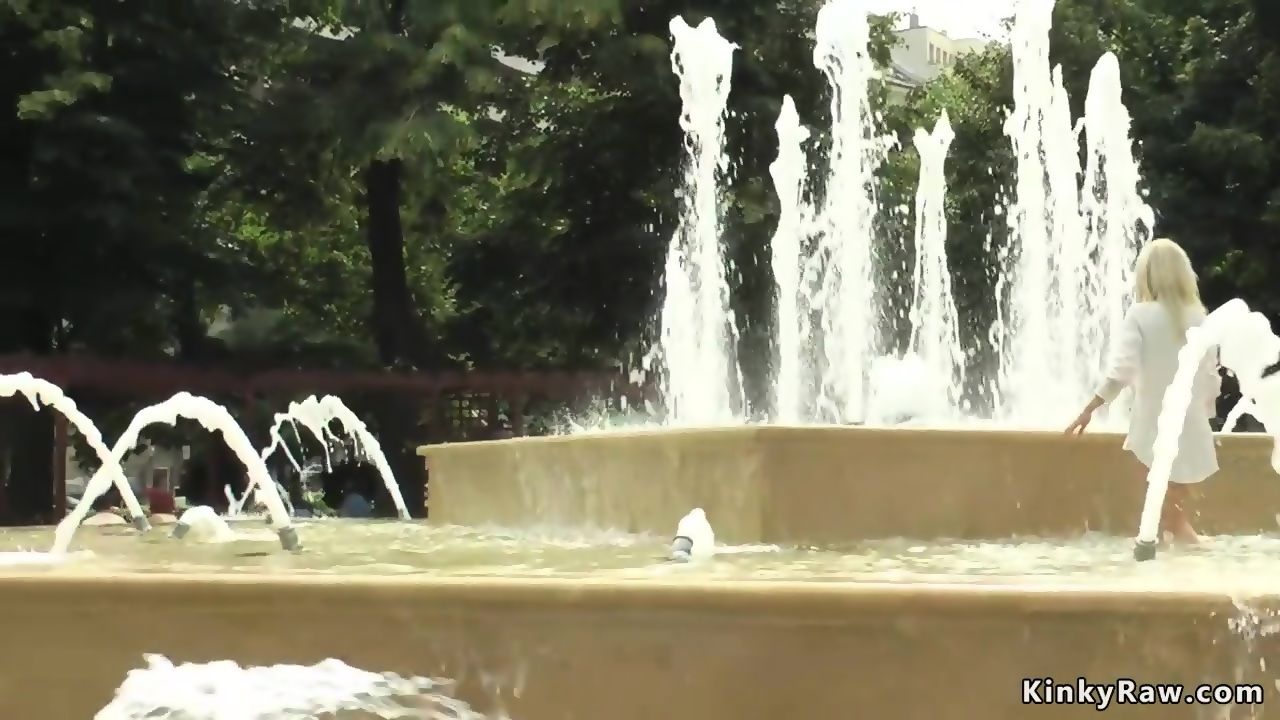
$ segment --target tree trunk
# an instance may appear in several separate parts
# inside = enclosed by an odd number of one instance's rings
[[[421,366],[428,363],[423,331],[408,283],[405,262],[404,239],[400,213],[403,162],[395,158],[371,161],[365,170],[364,177],[367,218],[366,238],[371,260],[373,303],[372,324],[381,361],[388,366],[407,363]]]
[[[2,521],[6,524],[42,524],[53,520],[53,474],[54,411],[45,408],[35,413],[24,400],[6,403],[5,412],[10,415],[9,461],[7,477],[0,478],[6,485],[7,511]],[[47,305],[10,315],[9,333],[9,341],[4,349],[44,356],[54,351],[53,339],[57,322]]]

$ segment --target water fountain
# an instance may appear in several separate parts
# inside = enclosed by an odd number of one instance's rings
[[[771,244],[772,266],[777,290],[775,323],[778,350],[774,400],[774,413],[780,423],[798,423],[804,415],[803,397],[812,380],[807,376],[811,369],[802,359],[802,349],[807,347],[811,329],[808,320],[810,309],[801,288],[803,265],[802,257],[811,214],[805,200],[805,178],[807,162],[803,146],[811,134],[801,123],[792,98],[785,95],[776,125],[779,142],[778,158],[770,165],[770,171],[780,203],[779,223]]]
[[[669,24],[673,38],[672,65],[679,79],[684,109],[679,122],[686,133],[686,148],[689,156],[684,179],[684,211],[666,260],[666,294],[661,317],[662,394],[667,405],[668,423],[702,425],[730,422],[737,416],[742,402],[742,380],[736,357],[737,327],[730,308],[728,272],[721,234],[720,182],[727,170],[728,157],[724,148],[724,118],[735,46],[718,35],[714,21],[709,18],[694,29],[678,17]]]
[[[0,397],[11,397],[20,393],[27,398],[35,411],[44,405],[62,414],[83,438],[97,456],[101,465],[98,472],[117,489],[130,515],[133,525],[141,532],[149,531],[150,525],[124,472],[119,458],[107,448],[97,427],[58,386],[45,380],[33,377],[30,373],[23,372],[9,375],[0,375]],[[87,492],[83,506],[86,512],[91,509]]]
[[[286,412],[276,414],[270,431],[271,443],[261,452],[261,460],[265,463],[277,449],[282,449],[297,472],[302,473],[302,469],[289,450],[280,433],[284,424],[289,423],[296,429],[299,424],[305,428],[323,444],[326,470],[331,470],[329,446],[330,442],[341,442],[345,439],[353,442],[358,453],[373,462],[401,520],[412,519],[379,441],[369,431],[366,425],[339,398],[330,395],[319,399],[313,395],[300,402],[291,402]],[[240,500],[232,505],[231,515],[236,515],[257,487],[251,480]],[[329,427],[336,421],[342,430],[342,437],[335,435]]]
[[[741,424],[741,380],[730,342],[736,325],[723,300],[714,186],[720,166],[729,45],[707,24],[674,23],[691,139],[690,214],[673,244],[663,335],[671,428],[435,446],[423,449],[431,474],[431,524],[332,522],[308,526],[308,553],[237,553],[223,547],[93,536],[100,563],[67,574],[0,576],[0,616],[24,619],[6,627],[6,641],[24,652],[0,655],[0,717],[88,717],[119,687],[137,713],[245,711],[251,700],[282,701],[258,716],[340,714],[354,692],[365,717],[414,717],[397,694],[429,706],[427,717],[463,716],[408,676],[458,677],[447,698],[466,701],[479,718],[541,720],[577,717],[772,720],[780,716],[843,717],[853,708],[872,717],[1025,717],[1049,678],[1134,679],[1135,683],[1254,683],[1242,687],[1205,686],[1221,703],[1136,704],[1121,711],[1138,718],[1261,717],[1262,685],[1274,686],[1280,655],[1266,639],[1277,604],[1277,542],[1270,538],[1218,537],[1195,554],[1170,553],[1162,573],[1128,562],[1128,544],[1142,483],[1124,481],[1118,437],[973,428],[799,426],[808,421],[861,421],[870,405],[864,376],[882,358],[877,313],[874,294],[850,281],[875,264],[873,244],[843,227],[831,188],[867,193],[853,205],[871,212],[865,172],[882,147],[873,134],[856,135],[865,58],[848,41],[866,31],[857,4],[841,0],[824,12],[820,60],[837,90],[842,154],[811,213],[799,173],[804,127],[783,105],[775,179],[788,218],[778,234],[779,296],[819,318],[792,324],[786,344],[794,350],[774,401],[790,426]],[[1031,369],[1006,364],[993,421],[1018,422],[1033,390],[1064,399],[1084,362],[1079,354],[1016,345],[1037,333],[1023,321],[1044,315],[1047,336],[1076,348],[1088,346],[1125,291],[1086,307],[1054,307],[1074,283],[1116,283],[1117,265],[1081,275],[1084,257],[1125,256],[1136,194],[1125,189],[1127,133],[1104,127],[1091,137],[1085,170],[1060,148],[1029,164],[1044,191],[1018,200],[1042,206],[1044,222],[1015,207],[1017,246],[1007,255],[1045,283],[1038,298],[1015,273],[1009,292],[1050,307],[1004,305],[1017,318],[1000,352],[1044,364]],[[902,386],[935,372],[954,378],[949,311],[941,294],[945,249],[936,211],[946,133],[942,126],[923,142],[919,242],[917,325]],[[1232,458],[1234,478],[1206,498],[1205,516],[1220,532],[1245,535],[1274,527],[1280,496],[1265,438],[1223,436],[1222,456]],[[1039,110],[1019,114],[1012,133],[1036,153],[1071,130],[1059,74],[1025,57],[1019,62]],[[1279,399],[1260,361],[1227,342],[1221,347],[1264,423]],[[716,553],[704,562],[673,564],[659,560],[700,546],[684,521],[674,548],[667,544],[671,521],[695,506],[716,520]],[[1090,106],[1115,119],[1118,85],[1106,67],[1096,73]],[[1015,48],[1039,52],[1042,0],[1028,0]],[[572,536],[548,541],[530,528],[551,523],[571,526]],[[153,660],[121,687],[120,679],[151,651],[176,660]],[[322,660],[333,657],[398,673],[377,675]],[[254,477],[265,497],[273,490],[261,472]],[[1099,249],[1061,248],[1062,237]],[[855,309],[857,324],[831,314]]]
[[[773,409],[778,425],[744,425],[740,382],[730,337],[737,322],[720,292],[691,295],[689,277],[721,277],[725,261],[714,190],[723,153],[723,114],[733,45],[705,22],[696,34],[678,19],[672,27],[690,161],[686,198],[691,198],[669,256],[663,318],[715,317],[715,323],[675,323],[688,336],[663,335],[668,400],[697,412],[667,408],[679,420],[664,430],[625,431],[487,447],[484,472],[505,478],[458,486],[450,478],[472,475],[481,450],[427,449],[440,522],[522,524],[549,514],[568,524],[634,527],[657,533],[680,507],[701,506],[714,516],[722,536],[739,542],[819,543],[911,534],[913,512],[884,512],[914,494],[932,492],[937,465],[918,458],[943,456],[950,475],[972,495],[996,494],[1011,510],[1004,520],[946,522],[963,538],[1071,532],[1082,527],[1122,527],[1121,496],[1102,506],[1046,490],[1048,483],[1077,484],[1072,467],[1088,456],[1102,478],[1122,473],[1123,454],[1096,443],[1119,441],[1095,436],[1066,447],[1056,434],[1091,394],[1106,354],[1106,340],[1132,298],[1132,263],[1151,232],[1152,212],[1143,201],[1115,55],[1103,55],[1092,73],[1082,122],[1074,124],[1062,72],[1047,59],[1053,0],[1025,0],[1018,5],[1012,35],[1015,104],[1004,128],[1017,158],[1016,199],[1008,210],[1010,242],[992,261],[1000,268],[987,372],[973,372],[959,332],[973,323],[957,310],[946,249],[945,162],[952,133],[946,117],[914,139],[921,162],[914,240],[915,260],[909,283],[894,281],[875,222],[879,212],[875,174],[894,143],[881,135],[871,97],[878,74],[870,54],[866,8],[857,0],[832,0],[817,14],[813,59],[831,87],[831,144],[823,183],[805,178],[807,131],[792,102],[784,98],[776,126],[780,147],[771,171],[782,209],[771,249],[777,300]],[[893,293],[912,298],[905,357],[891,356],[885,298]],[[809,498],[842,498],[857,505],[859,523]],[[1125,414],[1119,401],[1094,426],[1114,430]],[[647,497],[656,481],[670,487],[660,508]],[[715,57],[693,75],[681,57]],[[991,407],[976,411],[965,403],[971,397],[991,398]],[[1007,477],[1040,476],[1044,482],[1008,484]],[[510,495],[511,503],[493,503],[494,492]],[[633,457],[643,457],[643,472],[627,465]]]
[[[181,418],[196,420],[209,431],[220,432],[230,448],[245,466],[251,482],[257,482],[265,490],[262,495],[273,525],[279,536],[281,544],[286,550],[296,550],[299,546],[297,532],[264,464],[239,425],[225,408],[207,399],[182,392],[164,402],[145,408],[136,414],[111,451],[110,456],[118,460],[136,444],[143,429],[155,423],[174,425]],[[57,526],[52,553],[64,552],[69,548],[73,535],[89,511],[94,500],[104,492],[112,481],[111,473],[100,468],[91,478],[86,486],[82,500]]]
[[[1250,312],[1246,303],[1237,298],[1221,306],[1208,315],[1202,325],[1188,329],[1185,345],[1180,349],[1176,374],[1164,396],[1158,421],[1152,463],[1147,478],[1148,486],[1142,511],[1134,554],[1138,561],[1152,560],[1156,553],[1160,517],[1188,408],[1193,400],[1194,381],[1210,351],[1219,347],[1222,365],[1234,372],[1244,397],[1250,398],[1250,412],[1268,428],[1280,428],[1280,383],[1274,382],[1274,366],[1280,359],[1280,339],[1271,330],[1269,321],[1262,314]],[[1270,465],[1280,474],[1280,442],[1273,446]]]

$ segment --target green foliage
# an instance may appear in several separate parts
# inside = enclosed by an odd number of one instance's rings
[[[767,167],[777,153],[774,125],[783,94],[793,95],[819,156],[828,141],[828,89],[813,65],[811,32],[821,0],[758,4],[714,0],[265,0],[247,3],[201,0],[179,3],[0,0],[0,37],[6,48],[0,93],[13,111],[2,120],[0,180],[0,351],[57,352],[81,348],[116,354],[168,354],[246,363],[516,367],[611,365],[635,350],[656,308],[663,257],[679,211],[677,192],[684,160],[667,24],[678,13],[692,24],[713,16],[722,34],[737,43],[728,128],[733,165],[724,214],[735,269],[735,304],[743,317],[768,318],[772,292],[766,252],[778,211]],[[1185,242],[1202,267],[1210,301],[1239,293],[1269,311],[1280,307],[1266,280],[1280,268],[1280,73],[1275,4],[1263,0],[1058,0],[1052,46],[1079,111],[1091,66],[1107,50],[1119,55],[1143,166],[1161,232]],[[1008,52],[998,48],[969,57],[883,114],[901,147],[883,171],[884,232],[906,251],[918,168],[911,136],[946,110],[957,132],[948,163],[950,248],[970,347],[983,343],[993,291],[988,246],[1006,231],[997,208],[1013,163],[1002,126],[1011,98]],[[763,373],[769,352],[766,324],[743,328],[748,374]],[[494,59],[493,47],[546,64],[531,75]],[[890,18],[876,21],[874,55],[887,61]]]

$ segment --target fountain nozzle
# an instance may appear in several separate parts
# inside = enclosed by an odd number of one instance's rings
[[[290,552],[300,551],[301,545],[296,528],[291,526],[281,528],[277,531],[283,549]]]
[[[143,515],[136,515],[131,518],[132,525],[141,533],[146,533],[152,528],[147,518]]]
[[[678,535],[673,538],[671,546],[670,557],[671,561],[683,562],[687,562],[691,560],[691,552],[694,544],[692,539],[686,536]]]
[[[178,522],[174,527],[171,533],[171,538],[181,540],[188,534],[191,529],[191,525],[184,522]]]
[[[1135,544],[1133,554],[1135,561],[1140,562],[1151,561],[1156,557],[1157,545],[1156,541],[1149,541],[1139,540]]]

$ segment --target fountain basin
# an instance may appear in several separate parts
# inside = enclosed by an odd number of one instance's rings
[[[727,542],[825,546],[888,537],[990,539],[1019,536],[1072,537],[1088,530],[1130,536],[1136,531],[1145,489],[1143,468],[1121,448],[1122,436],[1108,432],[1068,438],[1057,432],[756,426],[710,429],[652,430],[435,445],[420,448],[429,472],[429,517],[433,523],[520,528],[549,524],[669,535],[678,519],[692,507],[704,507],[718,537]],[[1265,435],[1220,434],[1220,473],[1203,486],[1197,528],[1212,534],[1251,534],[1276,530],[1280,511],[1280,480],[1270,466],[1271,439]]]
[[[948,585],[758,582],[603,581],[558,579],[180,575],[123,574],[73,577],[7,574],[0,578],[0,617],[8,618],[6,639],[23,650],[0,657],[0,717],[87,718],[106,704],[128,670],[141,666],[143,653],[162,653],[176,662],[228,659],[244,664],[313,663],[333,656],[362,668],[456,678],[459,696],[492,718],[502,710],[521,720],[563,720],[570,718],[733,720],[847,716],[852,707],[867,717],[1026,718],[1020,687],[1024,676],[1103,681],[1124,677],[1153,682],[1267,682],[1259,663],[1280,658],[1266,637],[1249,647],[1228,625],[1242,613],[1229,597],[1217,593]],[[1120,718],[1194,718],[1203,707],[1113,707]],[[1086,712],[1079,706],[1034,707],[1037,717],[1078,717]],[[1251,605],[1266,613],[1278,600],[1264,597]]]

